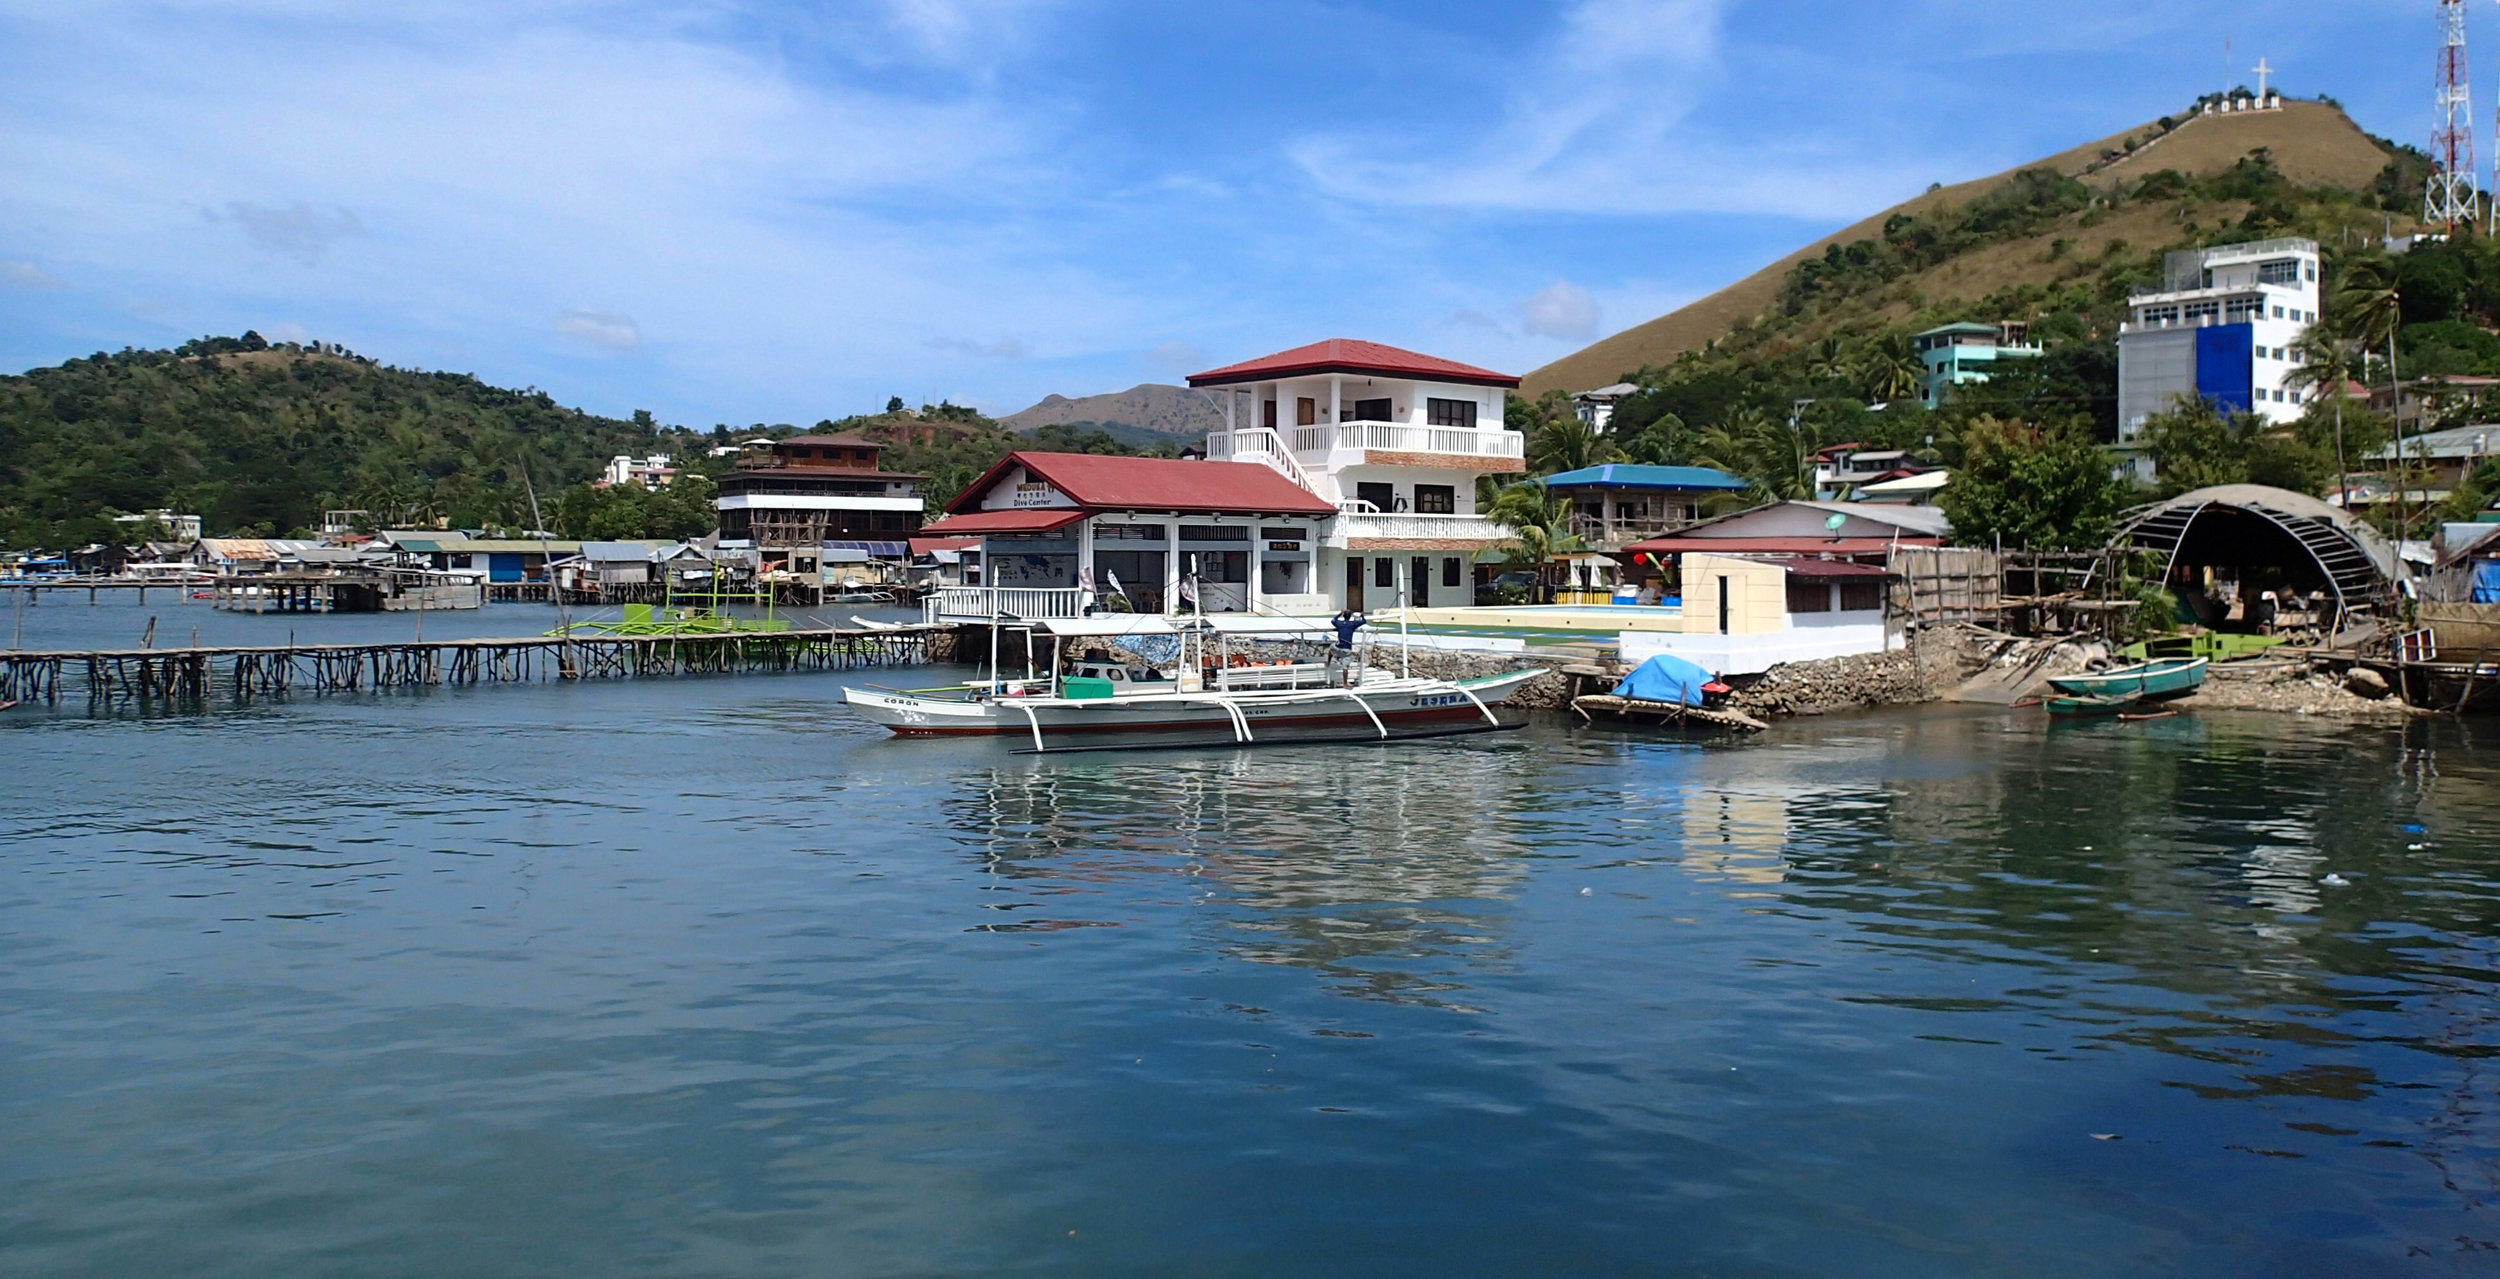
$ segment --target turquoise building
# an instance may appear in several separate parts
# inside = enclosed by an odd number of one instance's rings
[[[2011,322],[1994,325],[1970,323],[1948,324],[1913,335],[1913,346],[1925,366],[1920,395],[1922,404],[1930,409],[1940,406],[1951,386],[1988,380],[1998,360],[2037,357],[2041,348],[2027,340],[2027,325]]]

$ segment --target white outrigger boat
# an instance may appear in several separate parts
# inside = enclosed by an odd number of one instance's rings
[[[1198,731],[1246,745],[1277,741],[1279,734],[1340,731],[1371,740],[1508,728],[1492,708],[1541,671],[1529,670],[1450,682],[1374,668],[1369,645],[1332,661],[1255,663],[1230,651],[1232,639],[1310,639],[1333,634],[1325,621],[1228,615],[1171,618],[1117,614],[1092,618],[1002,623],[993,629],[992,677],[943,688],[908,690],[851,686],[843,694],[854,711],[902,736],[1031,734],[1034,751],[1047,751],[1046,734]],[[1028,631],[1027,657],[1044,634],[1052,640],[1049,671],[1034,665],[1023,679],[1001,677],[995,653],[996,634],[1004,629]],[[1060,661],[1069,639],[1133,641],[1117,660]],[[1174,651],[1170,661],[1157,665],[1135,651],[1142,636]]]

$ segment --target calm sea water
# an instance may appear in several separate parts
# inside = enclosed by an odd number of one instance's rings
[[[1103,1274],[2328,1275],[2500,1273],[2499,757],[2490,723],[2363,731],[2289,717],[2200,715],[2060,728],[2019,712],[1949,709],[1799,721],[1733,746],[1543,723],[1524,733],[1368,748],[1022,758],[991,742],[893,742],[835,709],[841,676],[788,675],[322,698],[184,714],[0,712],[0,1273],[57,1275],[746,1275]]]

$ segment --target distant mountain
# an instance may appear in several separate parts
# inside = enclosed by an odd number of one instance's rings
[[[1119,392],[1071,398],[1053,393],[1027,409],[999,419],[1001,425],[1012,431],[1026,432],[1041,426],[1077,426],[1100,430],[1125,444],[1148,445],[1174,440],[1193,441],[1223,426],[1222,412],[1201,395],[1184,387],[1147,383]]]
[[[2400,159],[2329,103],[2286,100],[2279,110],[2184,115],[2141,126],[1995,175],[1932,190],[1828,235],[1681,309],[1614,334],[1525,375],[1521,390],[1531,398],[1549,391],[1577,392],[1616,382],[1637,369],[1663,367],[1746,326],[1765,323],[1799,265],[1856,242],[1883,242],[1898,219],[1943,217],[2015,182],[2019,174],[2046,169],[2080,180],[2098,194],[2140,189],[2147,176],[2166,169],[2192,179],[2220,175],[2257,151],[2284,177],[2298,187],[2368,192],[2390,178],[2390,164]],[[2098,260],[2113,251],[2157,245],[2180,234],[2181,209],[2139,202],[2124,210],[2079,214],[1894,280],[1885,305],[1867,314],[1823,314],[1815,321],[1771,320],[1791,341],[1812,341],[1850,325],[1899,323],[1924,310],[1982,299],[2012,287],[2051,285],[2074,276],[2077,262]],[[2418,208],[2419,181],[2407,177],[2408,195]],[[2394,229],[2407,230],[2409,219],[2397,215]],[[2376,230],[2377,211],[2365,219]]]

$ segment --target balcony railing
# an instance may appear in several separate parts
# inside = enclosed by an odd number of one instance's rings
[[[1524,457],[1524,438],[1519,432],[1436,427],[1370,422],[1351,422],[1328,426],[1293,427],[1289,441],[1297,455],[1324,455],[1337,450],[1381,451],[1514,458]]]
[[[1084,592],[1074,588],[986,587],[947,587],[936,588],[924,601],[924,619],[929,622],[985,621],[1000,617],[1022,620],[1073,619],[1082,616]]]
[[[1609,521],[1600,517],[1575,514],[1569,519],[1569,531],[1590,545],[1611,547],[1615,544],[1644,540],[1678,531],[1698,521],[1680,516],[1617,517]]]
[[[1509,540],[1515,533],[1507,526],[1478,515],[1455,515],[1359,512],[1348,508],[1336,518],[1332,532],[1336,538]]]

